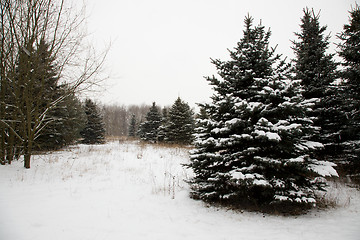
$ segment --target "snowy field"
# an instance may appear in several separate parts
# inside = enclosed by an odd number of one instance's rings
[[[23,161],[14,161],[12,165],[0,166],[0,240],[117,240],[121,239],[172,240],[180,239],[209,240],[233,239],[240,240],[267,239],[286,240],[301,239],[332,240],[360,239],[360,191],[334,183],[326,197],[338,203],[338,207],[324,211],[314,211],[304,216],[292,217],[273,216],[247,212],[242,213],[207,206],[202,202],[193,200],[188,197],[188,185],[182,180],[190,177],[192,173],[180,165],[188,161],[187,149],[162,147],[151,145],[142,145],[135,142],[120,143],[116,141],[103,145],[89,146],[82,145],[73,146],[63,151],[33,157],[31,169],[27,170],[22,167]]]

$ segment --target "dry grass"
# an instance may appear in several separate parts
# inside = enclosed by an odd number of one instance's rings
[[[318,208],[323,209],[332,208],[336,208],[341,207],[339,208],[347,207],[351,204],[352,196],[354,192],[359,191],[356,188],[339,179],[332,179],[334,180],[329,180],[327,190],[326,192],[320,192],[317,194],[319,199],[318,198],[317,204]]]

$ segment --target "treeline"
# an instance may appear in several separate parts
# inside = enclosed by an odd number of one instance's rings
[[[327,54],[330,36],[325,34],[326,26],[320,26],[320,16],[310,9],[305,9],[300,25],[301,31],[295,34],[292,48],[296,56],[288,65],[270,44],[271,32],[261,24],[255,25],[252,17],[247,15],[242,37],[233,49],[229,51],[231,60],[225,61],[217,59],[212,60],[219,74],[206,78],[214,90],[211,103],[201,105],[205,117],[200,120],[196,129],[195,149],[191,153],[191,163],[187,166],[193,169],[195,176],[191,181],[192,197],[206,201],[263,211],[290,213],[299,213],[318,204],[322,200],[317,193],[326,190],[327,177],[337,177],[336,165],[344,165],[350,175],[359,174],[360,170],[360,9],[357,5],[350,12],[349,22],[337,36],[342,41],[337,45],[338,55],[343,61],[338,63],[332,54]]]
[[[188,104],[183,101],[179,97],[170,108],[164,108],[161,113],[155,103],[151,107],[145,118],[145,121],[140,124],[137,132],[140,138],[145,141],[154,142],[161,142],[183,144],[191,144],[193,139],[193,133],[195,125],[194,114]],[[131,129],[134,129],[134,121],[131,121]],[[136,133],[136,129],[132,132]]]
[[[157,106],[155,102],[151,106],[145,105],[135,106],[137,105],[125,106],[120,106],[116,105],[108,106],[103,106],[102,110],[105,126],[107,136],[126,136],[141,139],[141,140],[154,143],[159,142],[185,144],[190,144],[192,143],[195,124],[194,113],[190,106],[179,97],[172,106],[168,107],[166,106],[162,108]]]
[[[130,123],[134,115],[136,125],[135,123],[135,128],[138,129],[138,125],[145,120],[145,117],[151,106],[146,104],[138,105],[128,105],[130,106],[123,105],[119,105],[113,104],[115,105],[104,105],[101,107],[101,111],[103,118],[105,126],[106,136],[111,137],[116,137],[133,136],[129,134],[129,129]]]

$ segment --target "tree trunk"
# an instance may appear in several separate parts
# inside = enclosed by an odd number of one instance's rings
[[[31,168],[30,167],[30,162],[32,153],[32,149],[33,139],[31,134],[29,134],[28,139],[25,140],[23,144],[24,150],[24,167],[27,169]]]
[[[29,146],[25,146],[24,155],[24,167],[27,169],[31,168],[30,167],[31,153],[31,149],[29,152]],[[28,145],[27,142],[26,145]]]
[[[15,134],[10,131],[9,134],[9,138],[6,153],[7,151],[6,160],[9,165],[10,165],[14,158],[15,146]]]
[[[1,165],[5,165],[5,151],[4,142],[2,136],[0,136],[0,163]]]
[[[25,154],[24,157],[24,167],[27,169],[31,168],[30,167],[30,163],[31,155],[29,154]]]

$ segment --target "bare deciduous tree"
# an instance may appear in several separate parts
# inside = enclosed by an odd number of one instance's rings
[[[102,113],[105,125],[106,132],[106,136],[128,136],[129,126],[132,116],[134,115],[137,123],[143,122],[148,111],[149,111],[150,105],[141,104],[143,105],[132,105],[128,106],[122,105],[106,105],[102,107]]]

